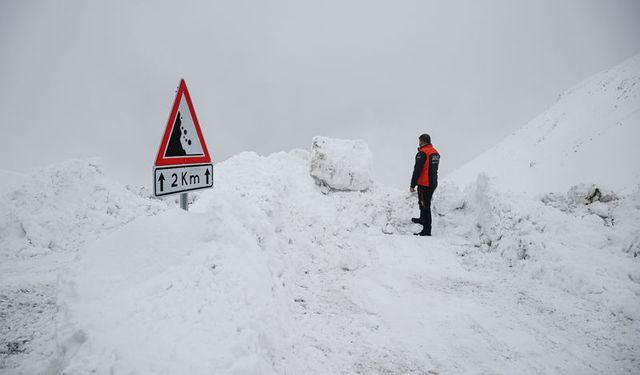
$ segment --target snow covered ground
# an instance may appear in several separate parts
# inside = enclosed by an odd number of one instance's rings
[[[497,190],[484,176],[464,192],[451,183],[441,186],[435,204],[435,238],[417,238],[410,233],[418,229],[406,220],[415,212],[415,197],[405,192],[374,186],[371,191],[323,193],[308,173],[309,153],[301,150],[262,157],[246,152],[216,166],[217,187],[198,195],[188,213],[107,180],[92,162],[71,162],[36,175],[21,189],[2,200],[11,205],[2,225],[3,348],[4,373],[231,373],[319,374],[348,373],[636,373],[639,368],[640,331],[638,245],[639,193],[586,204],[578,201],[580,188],[568,195],[552,195],[524,204]],[[44,181],[59,181],[73,191],[46,193],[57,187]]]
[[[434,238],[412,236],[419,228],[408,219],[418,213],[414,194],[373,184],[364,191],[328,190],[309,174],[317,161],[311,148],[262,156],[245,152],[216,165],[216,188],[194,194],[189,213],[179,210],[174,198],[153,199],[148,189],[123,186],[104,175],[97,160],[71,161],[35,172],[0,197],[0,372],[7,374],[429,374],[603,374],[638,374],[640,369],[640,193],[633,172],[609,187],[579,174],[565,176],[563,189],[520,189],[516,179],[544,175],[531,172],[499,176],[469,167],[441,183],[434,197]],[[635,135],[639,124],[633,114],[622,128],[627,138]],[[553,134],[575,134],[564,130],[574,122],[558,122]],[[619,69],[616,77],[637,77],[637,69]],[[500,160],[503,155],[492,151],[480,161]],[[547,151],[560,158],[565,148],[548,146]],[[620,108],[627,112],[627,97],[622,95]],[[567,119],[580,107],[566,107]],[[332,177],[352,179],[340,170]],[[565,164],[548,163],[546,171]],[[616,147],[614,141],[602,143],[603,147]],[[509,138],[497,150],[510,147]]]

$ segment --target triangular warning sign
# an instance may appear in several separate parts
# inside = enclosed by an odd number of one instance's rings
[[[185,82],[182,78],[175,99],[156,159],[155,166],[161,166],[191,164],[206,163],[210,163],[211,159]]]

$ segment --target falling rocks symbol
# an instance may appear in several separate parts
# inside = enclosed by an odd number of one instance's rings
[[[182,117],[180,112],[178,112],[173,126],[168,146],[166,152],[165,157],[179,156],[183,156],[188,155],[182,146],[180,139],[182,135],[181,122],[182,124]]]

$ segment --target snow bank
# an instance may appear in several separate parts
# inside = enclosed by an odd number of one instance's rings
[[[58,330],[52,323],[59,310],[57,281],[61,272],[74,258],[82,247],[103,235],[112,232],[137,218],[155,214],[168,208],[165,202],[149,197],[148,190],[123,185],[104,176],[99,161],[95,160],[74,160],[43,168],[21,178],[19,182],[0,197],[0,372],[8,374],[40,374],[46,367],[46,360],[55,355]]]
[[[467,263],[476,266],[487,261],[486,254],[497,254],[510,266],[530,278],[578,297],[587,299],[615,316],[620,315],[634,321],[640,320],[640,307],[636,295],[640,290],[637,257],[640,251],[640,189],[631,194],[619,195],[593,185],[577,185],[570,188],[566,194],[549,193],[536,200],[529,200],[498,189],[494,181],[485,174],[480,174],[477,181],[462,191],[454,184],[445,183],[435,197],[434,210],[440,219],[436,221],[436,231],[447,232],[466,239],[471,246],[462,255],[467,257]]]
[[[480,172],[489,175],[505,190],[532,195],[567,191],[570,187],[579,183],[594,184],[621,192],[631,193],[640,185],[640,169],[636,166],[640,157],[640,149],[637,145],[640,134],[640,55],[636,55],[610,70],[597,74],[564,93],[552,107],[506,139],[461,168],[448,175],[446,179],[462,187],[474,182]]]
[[[126,226],[84,247],[77,263],[66,277],[60,300],[62,307],[59,326],[61,348],[48,369],[71,374],[89,371],[103,372],[176,373],[211,373],[228,374],[251,373],[311,373],[336,372],[353,365],[343,354],[350,350],[364,357],[371,356],[370,348],[354,343],[359,332],[344,333],[355,324],[349,314],[343,314],[353,303],[340,301],[339,283],[330,279],[363,268],[370,260],[367,248],[354,246],[350,236],[363,236],[359,243],[371,243],[367,236],[387,236],[383,231],[411,231],[410,225],[394,210],[406,210],[404,203],[394,206],[392,200],[404,201],[406,193],[366,193],[337,191],[330,195],[321,194],[308,172],[310,153],[302,149],[263,157],[251,152],[239,154],[216,166],[216,188],[202,193],[187,213],[172,209],[154,216],[139,218]],[[306,309],[336,309],[334,314],[307,317]],[[333,347],[336,353],[316,358],[319,347]],[[311,296],[309,282],[321,293],[327,296]]]
[[[312,144],[309,173],[315,180],[317,184],[334,190],[351,191],[363,191],[369,189],[373,182],[371,177],[372,171],[372,155],[366,142],[362,140],[353,140],[335,139],[324,137],[314,137]]]
[[[271,226],[264,215],[258,216],[255,208],[236,200],[207,214],[186,213],[176,208],[158,215],[139,219],[114,234],[87,246],[65,290],[73,293],[62,297],[67,317],[60,337],[65,337],[64,350],[49,368],[52,372],[77,373],[94,372],[176,374],[235,373],[274,374],[271,358],[287,343],[286,314],[279,306],[282,302],[282,284],[273,268],[272,253],[266,252],[251,230],[235,220],[239,212],[254,216],[250,225]],[[273,238],[262,238],[265,243]]]
[[[75,251],[86,241],[97,238],[101,233],[117,228],[139,216],[153,214],[166,208],[166,204],[162,201],[151,198],[141,190],[119,184],[104,177],[98,160],[74,160],[35,171],[24,179],[14,190],[4,194],[0,200],[0,257],[23,257],[44,254],[54,251]]]
[[[554,342],[585,345],[640,321],[636,300],[640,276],[629,244],[637,234],[638,197],[578,187],[553,200],[519,200],[497,188],[490,177],[484,176],[464,190],[446,182],[435,193],[435,239],[416,238],[410,234],[418,229],[408,221],[417,208],[414,195],[392,189],[377,188],[362,192],[320,193],[308,170],[312,153],[302,150],[264,156],[244,152],[216,166],[217,188],[202,193],[187,213],[176,208],[134,221],[84,246],[77,262],[64,278],[58,329],[60,348],[47,370],[71,374],[89,372],[264,374],[297,373],[349,373],[466,372],[480,367],[494,372],[507,365],[516,372],[557,368],[585,370],[589,365],[567,365],[564,349],[551,350],[548,342],[542,341],[561,320],[567,336],[554,338]],[[611,348],[629,360],[636,347],[634,335],[622,335],[608,346],[592,349],[585,356],[606,355],[605,363],[612,359]],[[481,332],[505,336],[499,346],[510,352],[510,361],[493,351]],[[479,299],[452,293],[457,288],[470,288]],[[464,342],[450,338],[448,329],[470,339]],[[521,331],[530,326],[544,326],[549,331]],[[552,351],[557,357],[547,366],[542,364]],[[461,359],[459,351],[469,352],[473,360]],[[519,340],[508,339],[518,329]],[[525,337],[530,346],[519,347]]]

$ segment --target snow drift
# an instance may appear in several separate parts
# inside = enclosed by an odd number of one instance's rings
[[[53,357],[58,349],[56,345],[56,326],[52,324],[59,309],[57,302],[59,275],[85,244],[117,229],[138,218],[155,214],[168,208],[167,202],[149,197],[148,189],[125,186],[104,176],[99,160],[73,160],[38,170],[15,181],[13,189],[0,196],[0,373],[38,374],[46,367],[46,359]]]
[[[167,207],[165,202],[151,198],[141,189],[123,185],[104,177],[99,159],[93,159],[88,161],[74,160],[58,165],[36,171],[6,194],[0,203],[0,257],[8,258],[60,251],[77,250],[84,242],[96,238],[102,233],[118,227],[141,216],[154,214]]]
[[[539,194],[552,191],[564,192],[577,183],[593,184],[618,191],[633,192],[640,184],[640,168],[636,165],[640,159],[640,149],[637,144],[640,139],[640,53],[612,69],[591,77],[561,95],[556,103],[548,110],[506,139],[466,165],[447,176],[448,180],[463,186],[473,182],[480,173],[486,173],[505,189],[531,194]]]

